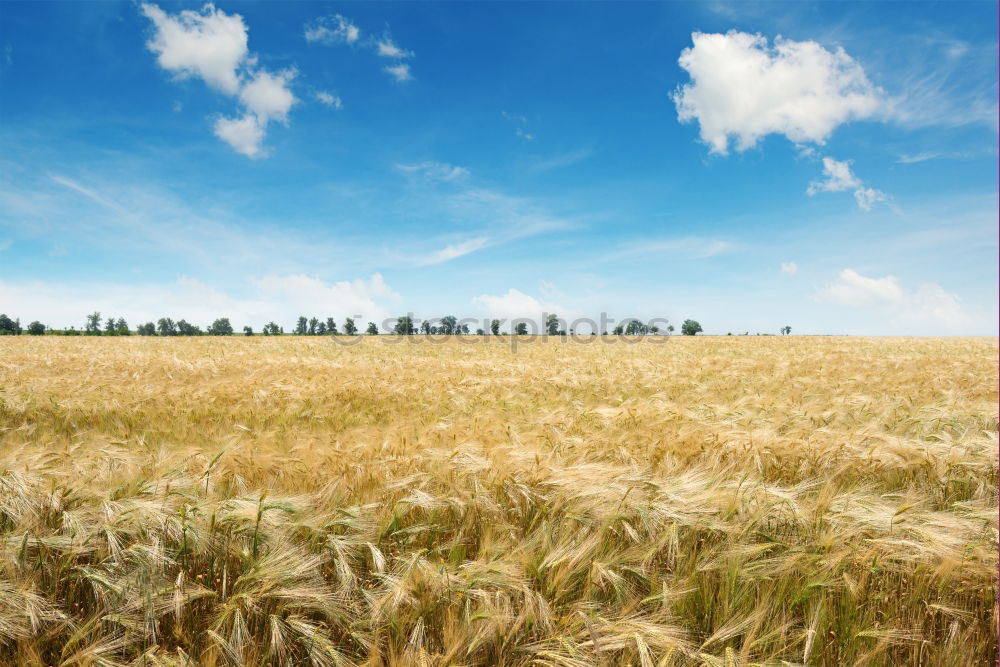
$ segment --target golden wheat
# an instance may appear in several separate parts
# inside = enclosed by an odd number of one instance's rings
[[[538,340],[511,352],[504,337],[392,345],[383,337],[348,346],[317,338],[0,338],[0,663],[21,665],[750,665],[987,665],[997,660],[997,339],[681,338],[660,345]]]

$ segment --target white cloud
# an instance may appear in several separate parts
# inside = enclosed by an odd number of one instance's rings
[[[383,319],[389,315],[381,301],[396,301],[400,296],[386,284],[381,274],[375,272],[369,280],[358,279],[330,284],[318,278],[302,274],[282,276],[269,275],[254,281],[260,296],[264,301],[286,305],[282,310],[289,318],[295,313],[327,313],[331,315],[354,316]],[[295,304],[294,308],[288,308],[288,304]]]
[[[377,55],[383,57],[399,59],[412,57],[414,55],[412,51],[403,49],[396,45],[390,37],[386,36],[377,41],[375,46]]]
[[[795,275],[799,269],[795,261],[791,261],[789,262],[781,262],[780,269],[781,273],[789,275]]]
[[[548,158],[539,160],[530,167],[531,171],[538,172],[544,172],[569,166],[585,161],[593,155],[594,151],[591,149],[583,149],[565,153]]]
[[[319,91],[315,93],[316,99],[326,106],[339,110],[343,108],[343,104],[341,98],[334,94],[324,91]]]
[[[24,321],[36,319],[56,328],[71,325],[81,328],[87,313],[99,310],[105,317],[124,317],[133,328],[141,323],[165,317],[185,319],[204,328],[218,317],[229,317],[236,328],[248,325],[258,329],[272,319],[289,330],[299,315],[338,318],[358,316],[377,323],[389,316],[388,306],[398,300],[398,296],[377,272],[369,278],[331,283],[305,275],[269,275],[250,282],[247,296],[235,297],[194,279],[183,277],[173,283],[154,285],[112,283],[104,284],[73,284],[36,281],[19,283],[0,281],[0,300],[11,313],[16,313]]]
[[[806,192],[810,196],[823,192],[841,192],[853,189],[856,202],[863,211],[870,211],[874,203],[887,200],[887,195],[879,190],[865,187],[862,182],[852,171],[850,167],[850,161],[838,161],[829,157],[823,157],[823,164],[824,180],[811,182]]]
[[[874,115],[884,105],[882,91],[869,82],[862,67],[840,48],[830,51],[814,41],[798,42],[777,37],[772,48],[765,37],[731,30],[726,34],[692,33],[693,46],[683,50],[677,62],[690,74],[691,82],[680,87],[673,95],[680,122],[699,121],[701,139],[708,144],[713,153],[727,154],[731,136],[739,152],[755,146],[759,139],[769,134],[780,134],[797,144],[807,143],[822,144],[841,123]]]
[[[383,70],[388,73],[398,82],[405,82],[410,80],[413,78],[411,73],[409,64],[401,63],[396,65],[383,67]]]
[[[252,157],[263,156],[261,147],[269,120],[287,123],[287,114],[297,100],[289,87],[296,72],[290,68],[273,74],[256,66],[256,58],[250,56],[247,45],[248,28],[239,14],[228,15],[208,3],[200,11],[184,10],[176,15],[167,14],[156,5],[146,4],[141,5],[143,14],[153,22],[156,32],[146,46],[157,55],[160,66],[182,77],[196,76],[212,87],[237,98],[243,108],[242,116],[234,118],[218,118],[214,125],[214,133],[239,153]]]
[[[307,24],[304,29],[305,39],[309,42],[319,42],[325,44],[336,44],[340,43],[353,44],[358,42],[360,35],[360,29],[348,19],[339,14],[327,17],[320,17],[311,25]]]
[[[106,196],[71,179],[60,175],[53,174],[49,174],[49,178],[54,182],[78,193],[106,208],[119,214],[124,215],[128,213],[127,209]]]
[[[265,135],[265,126],[255,114],[248,113],[241,117],[233,118],[219,117],[214,124],[214,131],[217,137],[229,144],[236,151],[251,158],[262,157],[261,144]]]
[[[515,129],[515,135],[519,137],[529,141],[534,139],[536,137],[519,127]]]
[[[157,60],[161,67],[182,77],[197,76],[213,87],[231,95],[236,94],[240,84],[238,69],[248,55],[247,26],[239,14],[228,15],[208,3],[200,11],[184,10],[176,15],[169,15],[154,4],[141,4],[141,12],[154,23],[156,32],[146,46],[157,55]]]
[[[819,300],[849,307],[874,311],[901,325],[949,333],[967,332],[976,326],[975,319],[966,311],[957,295],[948,292],[937,283],[925,283],[915,290],[905,290],[897,278],[891,275],[880,278],[867,277],[849,268],[841,271],[836,281],[825,288],[818,296]]]
[[[836,282],[827,287],[823,292],[825,300],[853,307],[893,306],[902,304],[905,300],[906,296],[897,279],[892,275],[881,278],[870,278],[862,275],[850,268],[841,271]]]
[[[418,266],[428,266],[443,263],[463,256],[474,252],[490,245],[491,239],[484,237],[479,237],[455,244],[450,244],[441,249],[434,251],[424,258],[420,259],[416,262]]]
[[[685,237],[661,240],[648,239],[630,244],[620,251],[607,256],[606,260],[616,260],[628,257],[652,254],[661,255],[670,255],[690,259],[704,259],[714,257],[732,251],[734,247],[733,243],[720,239],[700,237]]]
[[[471,302],[489,314],[491,318],[503,319],[509,321],[516,319],[527,319],[541,323],[542,314],[563,313],[567,310],[556,304],[543,302],[514,288],[510,288],[505,295],[492,295],[484,294],[473,298]]]
[[[860,187],[854,191],[854,196],[859,208],[865,211],[870,211],[874,203],[885,201],[888,199],[887,195],[882,191],[870,188]]]
[[[415,164],[396,164],[397,168],[407,174],[421,175],[430,179],[449,182],[463,179],[469,176],[469,172],[466,168],[445,163],[430,161],[426,161]]]
[[[860,187],[862,182],[851,172],[850,161],[838,161],[828,157],[823,157],[823,172],[826,180],[812,182],[806,192],[811,196],[821,192],[837,192]]]
[[[268,120],[276,120],[282,122],[287,122],[287,114],[296,101],[294,96],[289,88],[289,84],[296,74],[293,70],[286,70],[273,74],[259,69],[241,88],[239,92],[239,99],[247,109],[256,115],[258,119],[264,123]]]

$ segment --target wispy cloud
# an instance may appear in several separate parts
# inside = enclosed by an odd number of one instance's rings
[[[356,44],[360,38],[360,29],[352,22],[341,14],[335,14],[331,16],[319,17],[312,22],[304,25],[304,36],[307,42],[316,42],[329,45],[341,43],[348,44]]]
[[[119,204],[91,188],[86,187],[71,179],[63,176],[51,174],[48,177],[54,182],[80,194],[103,207],[120,215],[129,215],[129,211]]]
[[[328,107],[339,110],[343,108],[343,104],[341,99],[338,95],[325,91],[317,91],[315,94],[316,99],[321,103]]]
[[[514,132],[515,136],[528,141],[534,140],[535,136],[526,129],[529,121],[527,117],[522,114],[512,113],[505,110],[500,112],[503,118],[515,125]]]
[[[401,83],[409,81],[413,79],[410,68],[410,65],[406,63],[399,63],[399,64],[384,67],[383,71],[387,72],[394,80]]]
[[[400,59],[409,58],[413,56],[413,52],[399,47],[389,36],[385,36],[375,42],[376,54],[381,57]]]
[[[344,44],[351,45],[359,45],[371,50],[377,57],[397,60],[394,64],[382,68],[395,82],[402,83],[414,79],[409,63],[397,62],[414,57],[414,52],[398,45],[387,31],[380,38],[372,37],[362,39],[361,29],[349,19],[340,14],[330,16],[320,17],[304,25],[304,36],[307,42],[328,45]]]
[[[690,259],[705,259],[735,251],[736,247],[732,242],[721,239],[691,236],[679,238],[665,239],[650,239],[628,243],[617,251],[606,256],[604,261],[615,261],[626,258],[647,255],[664,255]]]
[[[415,262],[417,266],[426,266],[440,264],[472,253],[482,249],[490,245],[491,238],[483,237],[479,237],[458,243],[448,245],[443,248],[434,251],[422,258],[417,258]]]
[[[466,179],[469,175],[469,171],[465,167],[457,166],[446,163],[431,161],[425,161],[420,163],[410,164],[402,164],[398,163],[395,165],[397,169],[406,174],[423,177],[434,180],[450,182]]]
[[[546,158],[540,159],[532,164],[529,169],[535,172],[544,172],[574,165],[585,161],[591,157],[595,152],[591,149],[587,148],[568,152]]]

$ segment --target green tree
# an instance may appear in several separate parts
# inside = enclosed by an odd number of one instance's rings
[[[327,334],[327,328],[325,322],[321,321],[317,325],[316,330],[316,334],[321,336]]]
[[[28,325],[27,330],[27,334],[35,336],[44,335],[45,331],[45,325],[37,321],[33,321]]]
[[[496,336],[500,334],[500,319],[492,319],[490,323],[490,330],[492,335]]]
[[[357,327],[354,320],[351,318],[345,318],[344,329],[346,335],[353,336],[357,334]]]
[[[234,331],[229,319],[230,318],[217,318],[212,324],[208,330],[209,335],[224,336],[232,335]]]
[[[457,317],[450,315],[448,315],[441,318],[440,323],[440,327],[439,329],[442,334],[449,335],[453,335],[459,333],[457,325]]]
[[[330,317],[326,319],[326,330],[329,335],[338,335],[339,333],[334,318]]]
[[[308,319],[304,316],[300,316],[297,321],[297,324],[294,330],[294,335],[306,335],[308,331]]]
[[[476,333],[476,335],[482,336],[486,334],[482,328],[477,328]]]
[[[171,318],[160,318],[157,323],[157,329],[160,336],[177,336],[177,331],[176,325]]]
[[[425,335],[429,335],[431,332],[431,326],[429,320],[423,320],[419,328],[420,332]]]
[[[245,336],[253,336],[253,330],[251,326],[244,326],[243,331]]]
[[[181,319],[176,323],[177,331],[180,335],[187,336],[193,336],[202,334],[200,327],[192,324],[183,319]]]
[[[124,318],[118,318],[115,323],[116,335],[122,336],[126,336],[130,335],[130,331],[127,323]]]
[[[19,335],[20,331],[19,323],[13,320],[4,314],[0,314],[0,335]]]
[[[791,330],[792,330],[790,326],[786,326],[781,329],[781,333],[782,335],[786,335],[790,334]]]
[[[648,328],[646,325],[635,319],[630,319],[625,328],[625,335],[646,335],[648,332]]]
[[[415,333],[415,329],[413,325],[412,318],[408,316],[402,316],[397,319],[397,323],[395,324],[393,332],[398,335],[412,335]]]
[[[308,335],[317,335],[317,329],[319,321],[316,317],[312,317],[308,323]]]
[[[148,323],[140,324],[137,328],[137,334],[143,336],[156,336],[156,325],[151,322],[146,322]]]
[[[700,332],[704,331],[703,330],[699,322],[689,319],[688,319],[683,322],[681,329],[682,335],[689,336],[693,336]]]
[[[117,331],[114,318],[108,318],[105,324],[104,333],[105,335],[112,336],[117,335]]]
[[[378,335],[378,328],[374,322],[369,322],[366,333],[369,335]]]
[[[95,312],[87,316],[87,323],[85,329],[86,335],[101,335],[100,322],[101,324],[101,315],[99,311],[95,311]]]
[[[668,325],[666,329],[668,333],[668,334],[672,334],[675,330],[674,326],[671,324],[669,325]]]
[[[528,334],[527,323],[521,322],[516,325],[515,330],[515,335],[522,336]]]
[[[559,334],[559,321],[558,316],[554,314],[551,314],[546,317],[545,327],[547,335],[554,336]]]
[[[274,321],[270,321],[269,323],[265,325],[262,331],[263,335],[281,335],[281,329]]]

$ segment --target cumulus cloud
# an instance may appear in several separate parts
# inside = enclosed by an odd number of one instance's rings
[[[260,70],[252,75],[242,86],[239,92],[239,98],[243,105],[261,121],[276,120],[282,122],[287,122],[287,115],[296,100],[288,86],[295,75],[294,70],[286,70],[273,74]]]
[[[865,211],[870,211],[874,203],[887,200],[887,195],[879,190],[865,187],[862,182],[851,170],[850,161],[838,161],[829,157],[823,157],[823,179],[819,181],[812,181],[807,190],[807,194],[811,196],[823,192],[841,192],[853,189],[855,199],[859,207]]]
[[[198,77],[211,87],[236,98],[244,111],[236,117],[219,117],[214,124],[214,133],[238,152],[249,157],[258,157],[263,154],[261,146],[270,120],[286,123],[289,110],[297,101],[289,86],[296,73],[290,68],[274,74],[256,66],[256,58],[250,56],[248,49],[248,28],[239,14],[229,15],[208,3],[200,11],[184,10],[175,15],[168,14],[154,4],[141,4],[141,12],[152,21],[155,31],[147,46],[156,55],[159,66],[181,77]]]
[[[378,322],[389,316],[389,307],[400,298],[377,272],[369,278],[330,283],[307,275],[268,275],[250,283],[248,294],[238,298],[193,278],[183,277],[172,283],[158,285],[120,284],[74,284],[34,281],[17,283],[0,280],[0,299],[11,312],[21,313],[24,321],[36,319],[54,327],[74,325],[81,329],[85,314],[96,310],[108,316],[124,317],[131,326],[165,317],[184,319],[204,327],[219,317],[229,317],[236,328],[249,325],[257,329],[272,320],[289,329],[299,315],[306,313],[339,319],[358,316]]]
[[[239,14],[228,15],[208,3],[200,11],[184,10],[176,15],[169,15],[154,4],[141,4],[141,12],[155,24],[156,32],[146,46],[156,55],[159,66],[183,78],[196,76],[218,90],[233,95],[237,93],[240,84],[238,70],[248,55],[247,26]]]
[[[343,108],[343,104],[341,98],[334,94],[324,91],[319,91],[314,94],[317,100],[326,106],[339,110]]]
[[[847,268],[840,272],[837,281],[827,287],[823,292],[825,299],[832,302],[854,307],[870,307],[902,304],[905,300],[906,296],[896,277],[890,275],[882,278],[870,278],[862,275],[852,269]]]
[[[394,80],[401,83],[411,80],[413,77],[411,73],[409,64],[403,63],[384,67],[383,71],[387,72]]]
[[[899,324],[916,327],[930,327],[934,330],[950,333],[966,332],[976,324],[974,318],[967,312],[958,296],[947,291],[936,283],[926,283],[914,290],[906,290],[896,277],[891,275],[879,278],[865,276],[848,267],[839,273],[837,280],[822,290],[818,296],[819,300],[848,307],[876,311]]]
[[[692,33],[693,46],[684,49],[678,61],[692,81],[678,88],[672,96],[681,122],[698,121],[701,139],[716,153],[727,154],[731,137],[738,151],[743,151],[756,145],[767,134],[780,134],[797,144],[822,144],[841,123],[872,116],[884,106],[883,92],[869,82],[862,67],[840,47],[830,51],[814,41],[799,42],[778,37],[770,47],[766,37],[735,31],[724,34]]]
[[[262,155],[261,145],[265,135],[265,128],[258,118],[252,114],[247,114],[236,118],[219,117],[214,124],[214,132],[216,136],[227,143],[237,152],[252,158]]]
[[[798,270],[797,264],[793,261],[789,262],[781,262],[780,269],[781,273],[789,275],[795,275]]]
[[[542,314],[565,314],[567,310],[556,304],[543,302],[514,288],[510,288],[505,295],[492,295],[484,294],[473,298],[470,302],[488,313],[490,317],[509,321],[517,319],[532,320],[541,324]]]
[[[386,284],[380,273],[374,273],[369,280],[359,279],[329,283],[318,278],[302,274],[281,276],[269,275],[254,281],[261,297],[264,301],[284,304],[296,303],[296,312],[317,312],[383,319],[389,315],[381,302],[399,300],[399,295]],[[292,312],[285,308],[283,312]]]
[[[339,14],[326,17],[319,17],[311,24],[306,24],[304,31],[305,39],[309,42],[318,42],[324,44],[336,44],[341,43],[352,44],[357,43],[360,37],[360,29],[348,19]]]

